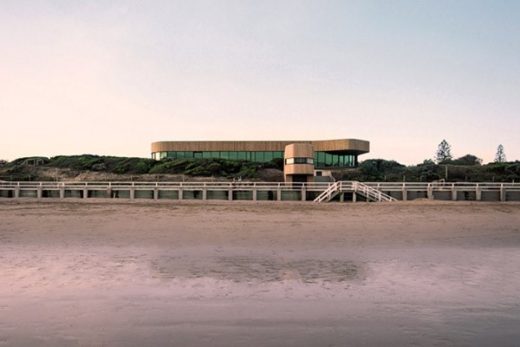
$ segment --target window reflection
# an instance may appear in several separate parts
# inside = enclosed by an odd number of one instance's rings
[[[159,160],[164,158],[183,159],[206,158],[206,159],[215,158],[233,160],[247,160],[257,162],[267,162],[278,158],[283,159],[283,151],[199,151],[195,152],[191,151],[173,151],[163,152],[165,151],[152,153],[152,158]],[[351,154],[341,154],[322,152],[315,152],[314,157],[314,163],[317,168],[334,167],[354,167],[357,165],[356,156]]]

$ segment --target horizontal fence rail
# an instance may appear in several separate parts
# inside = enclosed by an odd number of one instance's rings
[[[189,199],[212,200],[276,200],[281,201],[290,200],[313,201],[387,201],[420,199],[494,201],[520,201],[520,183],[468,182],[368,182],[347,181],[306,183],[260,182],[237,181],[233,182],[98,182],[94,181],[84,182],[22,182],[0,181],[0,198],[94,198],[165,199],[184,200]]]

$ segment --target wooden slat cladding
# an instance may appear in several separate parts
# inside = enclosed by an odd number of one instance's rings
[[[304,158],[314,158],[314,152],[313,148],[314,146],[306,144],[292,144],[285,147],[284,158],[297,158],[295,157]]]
[[[365,153],[369,152],[369,141],[354,139],[339,139],[337,140],[307,141],[303,140],[297,141],[162,141],[152,143],[151,147],[152,153],[158,152],[177,151],[284,151],[286,145],[297,143],[309,143],[313,145],[315,151],[351,151],[359,153]]]

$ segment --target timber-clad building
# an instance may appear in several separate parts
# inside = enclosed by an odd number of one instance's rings
[[[369,142],[364,140],[354,139],[336,139],[334,140],[306,141],[162,141],[152,143],[151,148],[152,158],[158,160],[165,158],[185,159],[198,158],[217,158],[235,160],[245,160],[259,162],[267,162],[277,158],[283,159],[285,147],[291,144],[311,144],[314,150],[314,157],[313,159],[315,168],[355,167],[358,163],[358,156],[369,152]]]

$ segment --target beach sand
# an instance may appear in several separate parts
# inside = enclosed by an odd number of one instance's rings
[[[177,202],[49,201],[43,202],[2,200],[0,204],[0,346],[356,346],[363,345],[518,346],[520,342],[520,203],[431,202],[425,201],[386,203],[326,204],[275,202]]]

